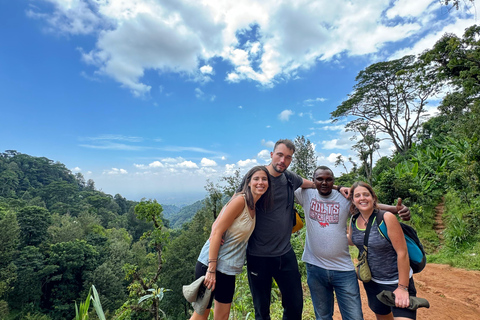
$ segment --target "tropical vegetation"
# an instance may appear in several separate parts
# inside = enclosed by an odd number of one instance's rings
[[[201,247],[208,237],[211,225],[223,205],[234,192],[241,179],[239,172],[206,185],[207,195],[204,200],[187,207],[163,206],[153,199],[144,199],[140,202],[128,200],[119,194],[113,196],[96,189],[94,180],[86,181],[80,173],[74,174],[62,164],[43,157],[35,157],[11,150],[0,153],[0,295],[0,319],[185,319],[193,311],[182,295],[181,285],[192,282],[195,263]],[[347,121],[346,129],[352,131],[359,162],[339,156],[336,163],[344,172],[335,183],[347,186],[358,180],[368,181],[373,185],[383,203],[395,203],[399,196],[412,212],[411,224],[417,229],[426,249],[429,263],[444,263],[465,268],[480,270],[480,138],[480,26],[471,26],[461,38],[447,33],[429,50],[418,56],[408,56],[397,60],[373,64],[360,72],[352,93],[332,113],[332,121]],[[292,169],[309,179],[317,163],[313,145],[308,138],[293,136],[297,150]],[[237,287],[231,314],[232,319],[253,319],[253,309],[246,274],[242,273],[237,278]],[[303,248],[305,229],[292,236],[292,245],[296,251],[303,278],[306,270],[300,258]],[[275,319],[281,318],[280,293],[275,286],[272,290],[272,314]],[[375,161],[381,140],[391,141],[392,153]],[[435,206],[444,204],[443,220],[446,230],[436,230]],[[434,97],[441,100],[436,115],[426,115],[426,107]],[[311,304],[305,291],[304,319],[313,319]]]

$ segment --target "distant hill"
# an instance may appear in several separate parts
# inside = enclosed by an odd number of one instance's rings
[[[205,206],[203,200],[199,200],[192,204],[184,207],[180,209],[177,213],[167,215],[164,210],[164,215],[170,222],[170,227],[176,229],[181,228],[184,223],[191,221],[193,217],[197,212],[199,210]],[[176,207],[175,205],[171,207]]]
[[[171,205],[161,204],[163,209],[163,214],[165,218],[171,221],[172,216],[173,217],[180,212],[181,208],[176,205]]]
[[[104,227],[111,226],[121,227],[120,216],[128,213],[133,219],[133,209],[138,202],[127,200],[119,194],[112,196],[96,189],[93,179],[86,181],[81,173],[73,174],[64,164],[42,157],[36,157],[21,153],[15,150],[7,150],[0,154],[0,201],[10,202],[17,201],[20,207],[35,205],[48,209],[50,213],[68,214],[72,216],[76,216],[85,211],[93,212],[99,216]],[[184,223],[190,221],[198,210],[203,207],[203,199],[189,205],[181,204],[172,205],[162,204],[164,218],[168,220],[170,228],[181,228]],[[141,223],[137,231],[130,230],[136,240],[147,226]],[[132,224],[133,220],[129,220],[130,225],[126,228],[133,228]]]

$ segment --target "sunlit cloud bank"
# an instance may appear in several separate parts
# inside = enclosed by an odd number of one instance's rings
[[[440,5],[439,1],[421,0],[404,0],[338,1],[316,0],[281,1],[271,0],[260,1],[246,0],[225,1],[209,0],[202,1],[188,0],[165,1],[161,0],[109,1],[77,0],[45,0],[32,2],[27,15],[33,19],[40,19],[46,22],[44,30],[69,36],[88,35],[96,38],[94,47],[79,48],[83,62],[94,68],[92,76],[84,72],[85,77],[107,76],[113,79],[137,96],[143,96],[149,93],[153,87],[143,78],[147,70],[154,70],[159,73],[177,73],[192,81],[209,82],[216,73],[216,61],[226,62],[229,67],[224,77],[227,82],[253,81],[264,87],[271,87],[279,82],[298,78],[300,72],[310,68],[320,61],[334,61],[344,56],[370,55],[383,59],[398,57],[408,53],[417,53],[431,46],[440,35],[446,32],[462,32],[467,25],[472,23],[475,9],[446,12],[447,8]],[[407,42],[407,47],[394,53],[388,52],[386,48],[390,43]],[[196,93],[198,98],[213,100],[216,96],[206,96],[199,87]]]

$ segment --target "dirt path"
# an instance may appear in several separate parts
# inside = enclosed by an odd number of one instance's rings
[[[447,265],[427,264],[426,268],[420,273],[414,276],[418,297],[426,298],[431,304],[430,309],[422,308],[418,310],[417,317],[420,320],[476,320],[480,319],[480,272],[453,268]],[[361,289],[362,300],[364,316],[365,320],[374,320],[375,317],[373,313],[368,307],[366,296],[362,285],[360,285]],[[335,311],[334,320],[342,320],[337,306],[335,306]]]
[[[444,243],[444,235],[445,225],[443,221],[443,215],[445,206],[444,205],[444,201],[442,198],[442,200],[435,208],[435,214],[434,229],[439,239],[440,244],[436,250],[436,251],[440,250]]]

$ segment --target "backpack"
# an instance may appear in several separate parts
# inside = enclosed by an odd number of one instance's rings
[[[304,225],[302,219],[303,217],[299,213],[295,207],[294,200],[294,187],[292,179],[292,173],[285,169],[284,174],[287,180],[288,188],[288,195],[289,203],[293,203],[292,204],[292,233],[299,231],[303,226]],[[290,201],[291,198],[291,202]]]
[[[414,228],[409,225],[400,222],[400,225],[404,234],[407,246],[410,265],[414,273],[419,273],[425,268],[426,264],[426,254],[422,245]],[[379,210],[375,210],[378,229],[380,233],[387,241],[391,243],[391,242],[388,236],[387,227],[384,221],[384,213],[387,211]],[[354,218],[353,223],[358,218],[359,214],[358,214],[353,217]]]

